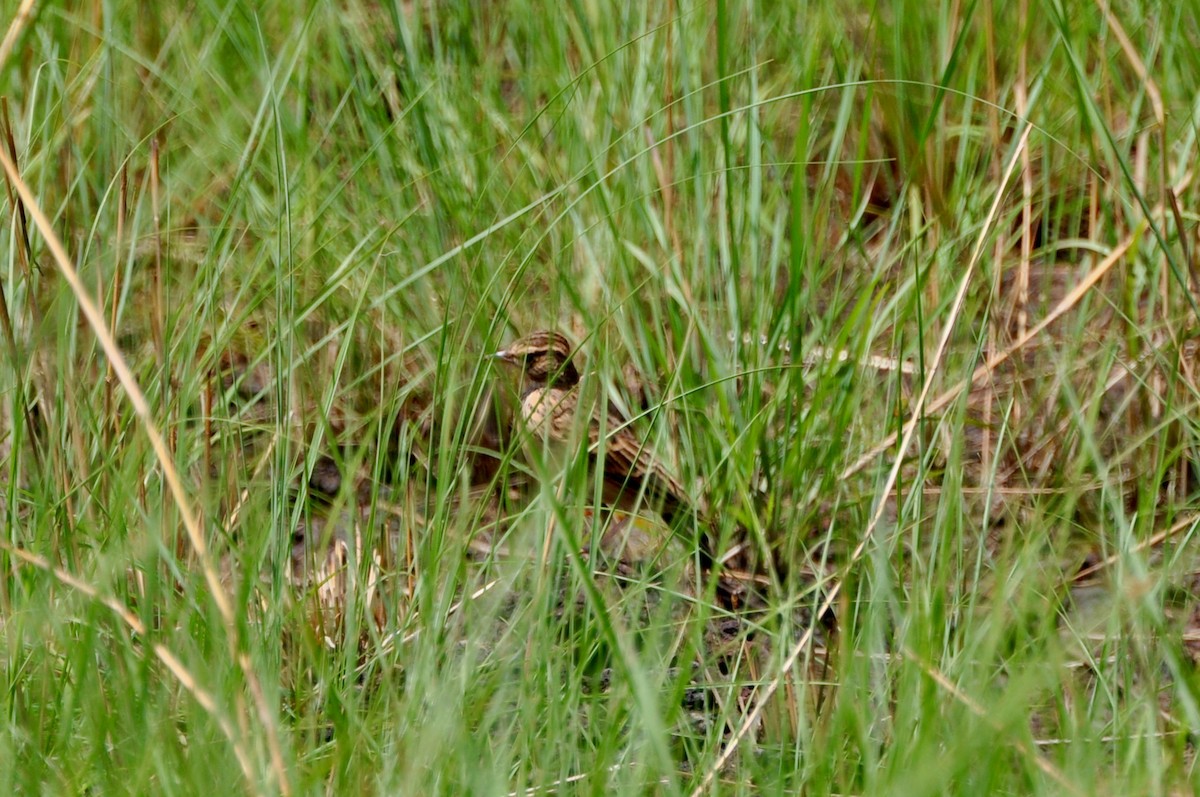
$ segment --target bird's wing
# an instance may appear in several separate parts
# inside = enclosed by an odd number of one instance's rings
[[[624,483],[631,489],[639,489],[644,485],[647,492],[655,501],[665,501],[673,507],[688,503],[687,493],[677,479],[666,469],[653,452],[636,434],[618,412],[610,407],[606,413],[606,422],[602,430],[598,417],[593,416],[588,428],[589,452],[598,457],[603,450],[603,472],[618,484]]]

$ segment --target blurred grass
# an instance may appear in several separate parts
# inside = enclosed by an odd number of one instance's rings
[[[229,631],[185,541],[161,468],[36,229],[25,235],[9,195],[0,254],[15,337],[0,366],[5,399],[4,708],[0,777],[7,792],[543,793],[561,791],[688,793],[715,773],[721,793],[1183,793],[1193,780],[1196,724],[1194,511],[1196,190],[1193,186],[1200,31],[1182,3],[1083,3],[678,3],[644,7],[581,3],[195,4],[180,8],[118,2],[40,5],[23,25],[11,0],[0,19],[18,21],[16,45],[0,72],[19,170],[108,316],[226,572],[238,623]],[[712,507],[728,544],[744,535],[758,563],[782,564],[751,642],[731,656],[713,646],[711,593],[687,591],[678,549],[655,572],[615,575],[575,550],[592,536],[582,507],[548,483],[528,504],[483,500],[472,470],[493,401],[511,406],[512,385],[484,357],[518,334],[546,326],[566,329],[587,354],[586,387],[649,407],[640,425]],[[906,421],[927,378],[936,397],[1021,336],[1109,252],[1133,236],[1129,253],[1057,323],[967,394],[919,422],[913,446],[847,469]],[[290,583],[298,529],[349,540],[343,628],[313,621],[319,585]],[[731,734],[812,621],[814,572],[840,588],[827,652],[807,651],[724,770],[714,769]],[[306,481],[324,454],[370,486],[360,502],[348,488],[328,506],[306,500]],[[138,632],[97,599],[11,553],[13,546],[36,553],[131,610],[146,628]],[[932,357],[975,247],[983,253],[943,361]],[[219,384],[238,356],[268,376],[251,390]],[[694,665],[713,689],[701,718],[684,710]],[[493,486],[527,468],[504,434]],[[191,685],[150,653],[157,643],[185,665]],[[874,355],[911,364],[913,373],[855,365]],[[891,496],[882,492],[895,457],[907,460]],[[571,466],[563,483],[586,496],[586,474]],[[1109,561],[1090,583],[1073,582],[1082,565]],[[474,542],[503,517],[483,562]],[[1113,30],[1121,23],[1145,75]]]

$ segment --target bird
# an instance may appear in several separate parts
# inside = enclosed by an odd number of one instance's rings
[[[698,554],[701,567],[711,569],[714,559],[702,506],[691,498],[681,483],[646,446],[614,408],[606,407],[599,411],[591,411],[586,422],[589,466],[602,474],[604,488],[602,499],[608,506],[628,506],[642,499],[657,511],[667,525],[674,528],[684,519],[696,517],[701,533]],[[571,443],[581,407],[580,374],[574,362],[574,347],[564,335],[556,331],[542,330],[521,337],[492,356],[522,370],[524,386],[521,396],[520,419],[534,439],[542,438],[558,446]]]

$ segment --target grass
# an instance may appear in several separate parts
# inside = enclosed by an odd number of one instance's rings
[[[1191,792],[1200,704],[1196,671],[1196,237],[1197,27],[1185,4],[1056,2],[571,4],[555,10],[538,3],[246,4],[199,1],[184,9],[117,2],[5,7],[14,43],[0,63],[9,174],[3,243],[4,576],[0,583],[4,689],[0,785],[7,793],[266,793],[1062,794]],[[603,530],[587,508],[597,491],[581,456],[553,462],[509,431],[516,386],[485,355],[541,326],[567,330],[587,357],[583,391],[623,403],[648,441],[711,508],[733,568],[759,575],[752,613],[734,612],[692,568],[686,535],[631,567],[593,555]],[[640,518],[634,530],[664,540],[667,530]],[[317,490],[332,461],[341,483]]]

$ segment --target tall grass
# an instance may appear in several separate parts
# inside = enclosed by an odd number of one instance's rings
[[[3,242],[4,540],[0,603],[5,681],[0,787],[11,793],[991,793],[1183,793],[1192,782],[1199,707],[1195,670],[1196,233],[1197,23],[1184,4],[1055,2],[542,4],[534,3],[199,3],[180,8],[119,2],[5,7],[14,46],[0,68],[10,162]],[[730,562],[763,596],[741,617],[695,572],[686,532],[649,562],[625,566],[602,556],[584,455],[548,460],[508,425],[517,387],[487,356],[519,333],[559,327],[581,345],[586,395],[609,395],[711,511]],[[85,319],[50,240],[57,239],[105,323]],[[124,363],[148,403],[140,415],[119,378]],[[192,514],[207,554],[187,533]],[[321,487],[332,461],[341,483]],[[651,519],[633,530],[666,536]]]

